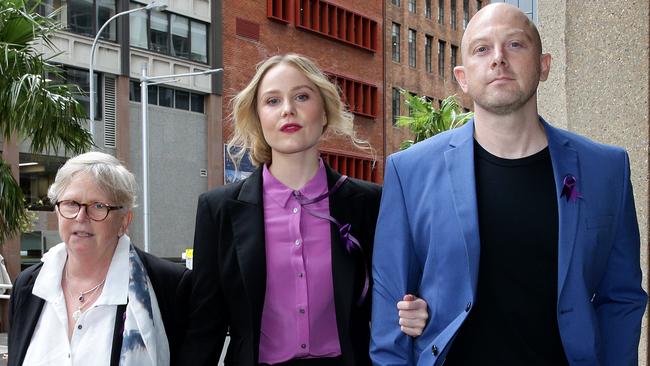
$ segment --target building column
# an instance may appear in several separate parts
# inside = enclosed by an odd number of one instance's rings
[[[218,186],[223,185],[224,169],[224,148],[222,114],[222,101],[223,97],[215,94],[206,95],[206,102],[207,138],[207,150],[208,190]]]
[[[116,156],[132,173],[134,170],[130,160],[130,105],[129,100],[130,80],[129,76],[119,75],[116,78]]]

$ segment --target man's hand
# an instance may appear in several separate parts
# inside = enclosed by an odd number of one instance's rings
[[[399,312],[399,322],[401,331],[409,336],[416,337],[422,334],[428,318],[427,303],[422,299],[410,294],[403,296],[403,300],[397,303],[397,308]]]

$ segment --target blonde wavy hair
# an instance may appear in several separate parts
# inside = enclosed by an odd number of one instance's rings
[[[245,152],[250,149],[251,162],[256,166],[271,162],[271,148],[264,138],[262,129],[257,110],[257,97],[259,85],[267,72],[274,67],[281,64],[287,64],[295,67],[303,73],[318,89],[323,100],[327,122],[324,128],[323,135],[330,134],[347,136],[355,147],[370,152],[375,156],[368,141],[357,138],[353,123],[354,115],[347,110],[340,97],[339,90],[317,66],[314,62],[304,56],[296,54],[286,54],[273,56],[258,64],[256,72],[249,84],[236,95],[230,102],[232,111],[230,118],[234,123],[234,133],[228,144],[228,154],[238,167]]]

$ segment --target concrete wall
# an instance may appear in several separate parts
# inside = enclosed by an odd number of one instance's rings
[[[539,26],[545,50],[554,56],[550,79],[540,87],[539,96],[540,112],[553,124],[579,133],[601,142],[625,147],[630,155],[633,184],[641,238],[641,266],[644,272],[644,287],[648,289],[648,178],[649,174],[648,157],[649,127],[649,1],[619,1],[545,0],[539,3]],[[648,329],[644,320],[639,361],[639,365],[647,365]]]
[[[207,169],[207,151],[206,142],[207,128],[205,115],[202,114],[149,105],[149,154],[150,252],[161,257],[179,257],[184,248],[192,248],[197,198],[199,194],[207,190],[207,177],[200,177],[200,169]],[[139,247],[143,248],[143,224],[141,130],[140,103],[130,103],[130,169],[138,178],[140,189],[130,233],[131,238]]]

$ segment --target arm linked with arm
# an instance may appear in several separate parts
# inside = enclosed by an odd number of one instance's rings
[[[413,241],[403,189],[393,158],[389,157],[386,164],[386,171],[375,240],[373,259],[373,278],[374,282],[372,303],[371,346],[370,353],[374,365],[411,365],[416,363],[413,357],[413,339],[405,334],[400,329],[398,312],[396,305],[407,293],[417,293],[417,286],[419,274],[413,246]]]

